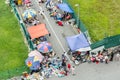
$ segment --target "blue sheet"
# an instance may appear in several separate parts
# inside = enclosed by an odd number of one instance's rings
[[[66,12],[73,13],[73,10],[67,5],[69,4],[63,3],[59,4],[56,5],[60,8],[58,9],[60,9]]]
[[[66,39],[69,46],[72,51],[74,51],[81,48],[89,47],[89,44],[83,33],[81,33],[81,34],[70,37],[67,37]]]

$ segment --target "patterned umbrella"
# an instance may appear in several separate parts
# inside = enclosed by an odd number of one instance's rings
[[[34,59],[34,57],[28,57],[25,61],[26,65],[29,67],[31,67]]]
[[[28,67],[32,70],[37,70],[40,66],[40,61],[35,59],[37,58],[35,57],[28,57],[25,62]]]
[[[43,53],[47,53],[52,51],[52,47],[50,43],[46,42],[41,42],[37,47],[38,50]]]
[[[33,57],[34,55],[34,61],[40,61],[40,63],[43,59],[44,58],[41,53],[36,50],[32,51],[28,54],[29,57]]]
[[[39,69],[40,65],[40,62],[38,61],[34,62],[33,61],[32,67],[31,65],[30,70],[35,70]]]
[[[27,18],[29,19],[32,18],[36,16],[36,12],[32,9],[28,9],[27,11],[26,9],[22,15],[24,19],[28,19]]]

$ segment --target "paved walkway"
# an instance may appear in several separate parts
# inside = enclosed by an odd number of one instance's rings
[[[120,72],[120,61],[118,62],[114,62],[116,61],[112,62],[108,64],[100,63],[101,64],[89,63],[91,64],[87,63],[84,63],[76,67],[76,71],[75,69],[76,75],[75,76],[71,75],[71,74],[65,77],[61,78],[56,77],[52,77],[48,80],[55,80],[53,79],[58,80],[120,80],[120,74],[119,76]]]

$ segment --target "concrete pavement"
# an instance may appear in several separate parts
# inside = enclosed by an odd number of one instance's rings
[[[111,62],[108,64],[102,63],[98,64],[92,63],[88,64],[90,63],[84,63],[76,67],[76,71],[75,69],[76,75],[74,76],[70,74],[68,74],[68,76],[61,78],[56,77],[52,77],[48,80],[120,80],[120,61],[118,62],[117,62],[113,61],[115,62]]]
[[[37,11],[41,10],[40,9],[40,6],[42,9],[43,10],[44,10],[45,17],[44,22],[45,23],[48,30],[51,34],[51,37],[48,37],[48,38],[52,45],[54,50],[57,54],[58,56],[62,56],[60,55],[64,52],[67,52],[68,50],[68,45],[67,45],[65,37],[70,36],[71,36],[75,35],[75,31],[74,31],[72,26],[70,25],[65,24],[63,27],[57,25],[54,19],[50,17],[49,12],[50,11],[47,11],[46,7],[45,9],[45,4],[41,4],[41,6],[40,5],[39,7],[38,0],[31,0],[31,1],[33,5],[32,7]],[[65,36],[63,36],[64,33]]]

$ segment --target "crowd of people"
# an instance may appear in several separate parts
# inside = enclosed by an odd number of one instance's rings
[[[40,23],[40,21],[39,20],[35,18],[30,18],[32,19],[28,19],[24,20],[24,23],[27,24],[32,24],[30,25],[34,26]]]
[[[24,73],[26,74],[23,74],[22,78],[25,79],[33,79],[33,77],[30,77],[33,75],[37,73],[39,73],[40,74],[38,78],[41,80],[45,80],[44,79],[52,77],[53,75],[62,78],[60,77],[69,76],[67,75],[72,74],[74,77],[75,73],[75,66],[72,66],[68,61],[65,55],[65,53],[62,54],[61,57],[56,57],[54,52],[51,52],[51,53],[44,55],[44,58],[40,64],[39,68],[37,70],[33,70],[29,73],[31,74]]]
[[[41,37],[33,39],[32,41],[33,41],[34,46],[36,46],[42,42],[47,41],[47,38],[45,36],[41,36]]]
[[[91,63],[92,62],[97,64],[100,63],[106,63],[107,64],[111,61],[116,60],[114,61],[119,61],[120,59],[120,51],[118,47],[117,48],[110,50],[112,49],[104,49],[101,51],[96,52],[98,53],[90,52],[91,51],[81,52],[77,51],[73,53],[72,54],[71,60],[76,64],[78,64],[82,62],[82,63],[85,62]]]
[[[52,16],[55,21],[56,19],[56,23],[60,26],[63,26],[64,23],[62,22],[73,24],[75,24],[75,22],[73,19],[71,22],[72,16],[69,12],[67,12],[63,11],[62,13],[59,9],[59,8],[56,3],[51,0],[51,1],[46,4],[46,7],[47,9],[50,13],[49,14],[51,18]],[[63,1],[59,0],[58,3],[63,3],[61,2]],[[69,22],[69,20],[70,20],[70,21]]]

